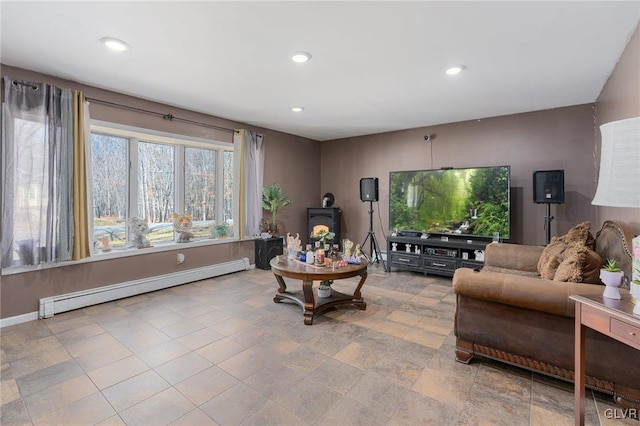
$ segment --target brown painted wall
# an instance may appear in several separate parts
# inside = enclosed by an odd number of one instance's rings
[[[596,101],[597,121],[598,126],[613,121],[640,116],[640,26],[637,26],[620,59]],[[636,234],[640,234],[640,209],[608,207],[598,207],[597,217],[599,225],[609,219],[620,220],[630,224]],[[600,132],[597,131],[597,147],[600,148]]]
[[[254,264],[254,244],[252,240],[192,248],[180,247],[175,250],[81,264],[3,276],[0,285],[0,317],[5,318],[37,311],[40,298],[92,288],[229,261],[246,257]],[[266,147],[264,184],[280,182],[286,192],[294,201],[292,205],[280,211],[279,216],[283,231],[306,233],[306,207],[320,204],[320,145],[315,141],[249,125],[140,99],[9,66],[1,66],[2,75],[33,81],[41,81],[81,90],[89,97],[162,113],[170,113],[177,117],[228,128],[244,128],[264,133]],[[89,108],[93,119],[201,138],[207,138],[225,142],[233,142],[232,133],[174,121],[168,121],[156,116],[102,105],[94,102]],[[177,266],[175,259],[177,251],[186,254],[186,263]]]
[[[332,141],[322,143],[322,192],[333,192],[336,199],[335,205],[343,210],[345,237],[362,243],[369,229],[368,203],[361,202],[359,196],[359,180],[363,177],[379,177],[379,203],[374,203],[374,230],[378,243],[386,250],[384,235],[388,235],[389,171],[414,170],[447,167],[464,167],[498,165],[510,165],[512,193],[511,242],[539,245],[545,242],[544,220],[547,206],[533,203],[532,183],[534,171],[565,169],[565,204],[552,205],[552,235],[561,234],[580,221],[588,220],[595,223],[595,208],[589,204],[595,191],[593,104],[578,106],[427,127]],[[426,134],[437,135],[430,144],[423,139]]]

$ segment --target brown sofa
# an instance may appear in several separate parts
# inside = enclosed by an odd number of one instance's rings
[[[569,299],[570,295],[603,294],[603,285],[547,280],[538,276],[538,263],[545,247],[508,244],[488,244],[485,254],[485,267],[480,271],[465,268],[457,269],[452,280],[456,299],[455,326],[457,362],[469,363],[476,355],[493,359],[573,382],[574,354],[574,302]],[[588,329],[586,335],[586,379],[588,387],[612,395],[617,403],[625,406],[640,407],[640,352],[592,330]],[[633,234],[628,226],[619,222],[607,221],[595,238],[595,250],[602,259],[615,258],[627,276],[631,275],[631,241]],[[620,293],[629,294],[623,288]]]

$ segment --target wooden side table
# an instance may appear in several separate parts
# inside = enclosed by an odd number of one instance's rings
[[[575,385],[575,425],[584,425],[585,370],[585,331],[587,327],[599,332],[640,351],[640,317],[633,315],[633,306],[629,294],[624,294],[621,300],[609,299],[599,295],[582,296],[578,295],[573,295],[569,298],[575,301]]]

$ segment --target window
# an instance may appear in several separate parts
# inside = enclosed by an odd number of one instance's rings
[[[96,248],[111,247],[126,247],[128,243],[127,228],[128,219],[135,217],[147,219],[150,231],[147,237],[152,245],[174,241],[173,212],[191,214],[195,239],[233,237],[233,198],[232,194],[233,158],[233,144],[189,139],[176,136],[136,130],[110,128],[102,125],[93,125],[92,130],[92,186],[94,221],[94,240]],[[224,234],[215,231],[219,228],[225,228]]]

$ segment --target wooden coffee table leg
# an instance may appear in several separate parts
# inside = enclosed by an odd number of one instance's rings
[[[304,297],[304,323],[307,325],[312,325],[315,305],[315,303],[312,285],[313,285],[313,281],[309,280],[302,280],[302,286]]]
[[[275,275],[276,281],[277,281],[279,286],[278,291],[278,293],[285,293],[287,288],[286,284],[281,276],[277,275]],[[282,302],[283,298],[277,294],[274,298],[274,302],[277,303]]]
[[[354,299],[358,300],[362,300],[361,292],[360,291],[367,277],[367,272],[368,271],[364,270],[359,274],[361,278],[354,292],[353,297]]]

